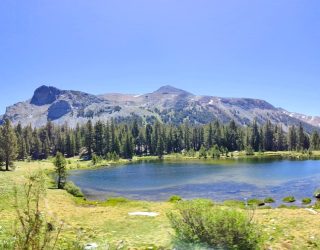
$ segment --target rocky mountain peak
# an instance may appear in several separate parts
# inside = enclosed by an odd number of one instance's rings
[[[57,100],[57,99],[61,93],[61,90],[51,86],[50,86],[43,85],[38,88],[35,91],[30,103],[35,105],[40,106],[53,103],[53,102]]]
[[[117,121],[130,121],[137,118],[142,122],[151,123],[157,120],[165,123],[176,124],[181,124],[187,119],[193,124],[205,124],[217,120],[227,123],[233,120],[238,124],[243,125],[251,124],[254,119],[261,125],[269,120],[273,123],[282,125],[286,131],[292,125],[298,125],[302,123],[306,131],[310,132],[315,129],[320,129],[320,121],[315,117],[311,117],[290,112],[275,107],[263,100],[243,98],[228,98],[209,96],[204,96],[194,95],[186,91],[173,87],[169,85],[163,86],[154,92],[137,96],[133,95],[111,94],[102,96],[98,96],[78,91],[68,90],[61,90],[51,86],[47,86],[43,85],[35,90],[34,94],[31,100],[17,103],[8,107],[3,117],[0,116],[0,123],[5,118],[10,119],[15,125],[20,123],[24,126],[31,125],[35,127],[40,127],[45,125],[48,120],[52,121],[57,124],[67,124],[74,127],[79,123],[84,123],[91,119],[95,122],[100,121],[107,121],[113,118]]]
[[[162,95],[168,94],[172,94],[177,95],[186,94],[190,95],[192,94],[184,90],[176,88],[170,85],[166,85],[159,88],[159,89],[152,93],[155,94],[164,94]]]

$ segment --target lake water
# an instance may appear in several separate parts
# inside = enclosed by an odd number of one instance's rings
[[[207,161],[169,162],[171,161],[142,162],[108,168],[104,168],[88,170],[78,170],[70,171],[69,179],[81,188],[86,197],[90,199],[103,199],[120,196],[132,199],[149,200],[157,201],[162,200],[166,200],[173,195],[179,195],[186,199],[197,198],[210,198],[217,201],[235,199],[240,200],[254,198],[264,198],[270,196],[279,201],[286,196],[292,195],[299,199],[306,197],[312,197],[313,193],[320,185],[320,161],[314,160],[297,161],[285,160],[267,160],[251,159],[249,160]]]

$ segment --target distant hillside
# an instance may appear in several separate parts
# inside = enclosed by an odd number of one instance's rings
[[[151,93],[138,95],[111,93],[98,96],[78,91],[66,90],[62,90],[49,86],[42,86],[35,90],[33,97],[29,100],[15,104],[7,108],[5,113],[2,118],[8,118],[15,124],[21,123],[24,126],[31,124],[32,126],[39,127],[45,125],[49,119],[57,124],[62,124],[67,123],[71,126],[75,126],[78,123],[83,123],[90,119],[94,121],[103,120],[103,121],[114,118],[120,121],[133,119],[133,117],[138,118],[145,122],[152,122],[157,119],[165,123],[180,124],[187,120],[194,124],[205,124],[217,119],[225,123],[234,120],[241,125],[249,124],[255,119],[261,124],[265,123],[268,119],[273,123],[278,123],[282,124],[285,130],[291,125],[297,125],[301,122],[306,130],[310,131],[316,128],[320,128],[320,117],[312,117],[305,115],[298,114],[287,111],[281,108],[277,108],[265,101],[257,99],[241,98],[224,98],[212,96],[198,96],[183,90],[175,88],[171,86],[164,86]]]

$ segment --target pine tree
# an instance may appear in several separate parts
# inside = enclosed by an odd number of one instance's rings
[[[302,124],[300,123],[298,128],[297,139],[297,150],[300,151],[301,151],[305,148],[306,144],[306,140],[304,130]]]
[[[145,136],[146,140],[145,153],[146,155],[154,153],[153,152],[152,141],[152,137],[153,129],[151,125],[149,124],[147,124],[145,130]]]
[[[31,151],[31,153],[32,159],[36,160],[40,159],[41,149],[41,143],[39,138],[37,129],[34,129],[33,133],[32,134]]]
[[[94,139],[95,145],[95,153],[99,156],[103,156],[105,152],[104,151],[105,146],[104,137],[104,126],[102,122],[100,121],[98,121],[95,125],[94,131],[95,135],[95,141]]]
[[[55,171],[57,175],[57,181],[56,179],[58,189],[63,189],[66,182],[67,177],[66,162],[66,161],[62,153],[58,152],[54,160]]]
[[[110,151],[113,152],[117,152],[119,155],[119,148],[120,148],[118,139],[116,137],[115,130],[115,126],[113,118],[111,121],[110,132],[111,140]]]
[[[74,157],[76,154],[76,145],[75,138],[71,130],[70,130],[67,135],[66,138],[66,153],[68,157]]]
[[[213,130],[211,122],[209,125],[208,132],[207,136],[206,145],[208,149],[212,147],[213,143]]]
[[[282,151],[286,149],[286,144],[284,132],[281,125],[277,126],[276,127],[275,134],[274,138],[275,136],[275,143],[274,141],[275,146],[275,150]]]
[[[18,149],[17,150],[17,159],[22,160],[24,160],[27,156],[26,145],[25,140],[23,134],[23,130],[21,124],[19,123],[16,128],[17,144]]]
[[[1,144],[1,149],[3,157],[5,164],[6,171],[9,171],[9,167],[13,165],[13,161],[16,159],[17,155],[17,140],[15,132],[12,126],[10,120],[6,119],[2,128],[1,133],[2,131],[0,146]]]
[[[259,130],[256,119],[255,119],[252,126],[251,133],[251,145],[254,151],[257,152],[259,151],[260,147],[260,142],[261,138],[260,135]]]
[[[297,137],[296,130],[295,126],[291,126],[289,129],[288,136],[288,148],[290,151],[294,151],[297,150]]]
[[[93,157],[92,156],[94,144],[94,134],[92,122],[93,121],[89,120],[86,125],[85,136],[85,147],[86,147],[89,158]]]
[[[42,151],[41,154],[41,158],[44,159],[48,158],[48,157],[50,153],[50,143],[49,138],[47,132],[47,130],[45,129],[41,129],[39,135],[39,136],[41,143],[41,147]]]
[[[79,124],[77,124],[75,132],[75,154],[78,155],[80,154],[80,150],[82,146],[81,134],[81,130]]]
[[[123,158],[128,159],[132,159],[133,155],[132,141],[132,137],[129,137],[128,132],[125,137],[125,142],[124,140],[122,152]]]
[[[184,149],[188,151],[190,150],[191,143],[190,142],[190,127],[188,119],[184,124],[184,135],[183,133],[184,141]]]
[[[318,131],[313,131],[313,134],[312,132],[310,143],[311,141],[311,150],[320,150],[320,137]]]
[[[160,130],[159,135],[160,135],[157,142],[156,151],[157,156],[158,156],[161,160],[164,154],[164,136],[161,132]]]
[[[264,146],[264,150],[268,151],[272,151],[273,149],[273,128],[271,123],[270,120],[268,120],[263,127]]]

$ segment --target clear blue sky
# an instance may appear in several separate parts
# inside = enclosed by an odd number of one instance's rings
[[[97,94],[111,92],[139,93],[150,92],[165,84],[169,84],[199,94],[222,96],[261,98],[289,110],[320,116],[320,0],[314,0],[251,0],[217,1],[211,0],[37,0],[0,0],[0,113],[4,112],[6,106],[30,98],[35,88],[43,84],[53,85],[63,89],[75,89]]]

